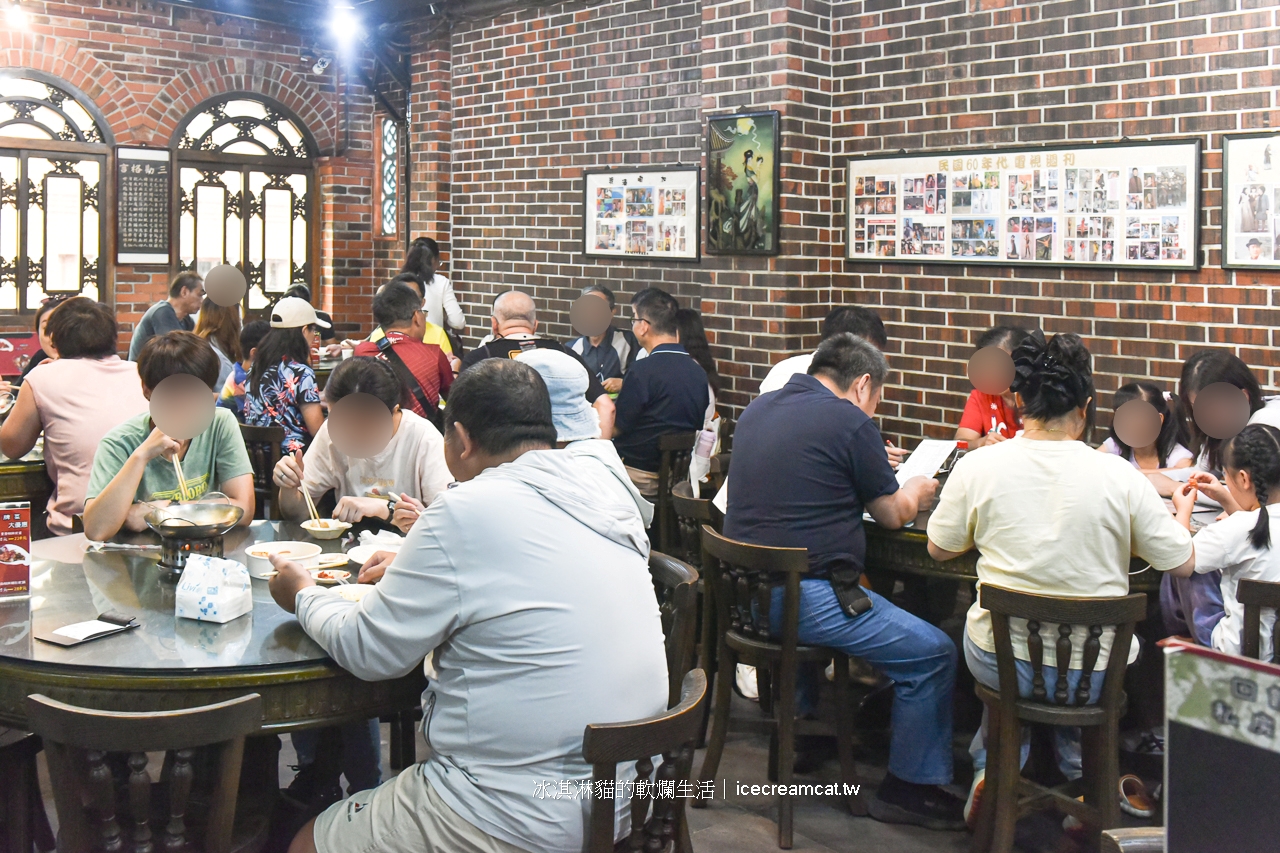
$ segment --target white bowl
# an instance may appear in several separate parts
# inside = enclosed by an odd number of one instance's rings
[[[316,539],[325,540],[331,540],[341,537],[352,525],[347,522],[334,519],[309,519],[301,523],[301,527]]]
[[[294,561],[302,561],[317,556],[322,552],[322,548],[313,542],[293,541],[257,542],[245,551],[247,565],[251,576],[261,578],[269,577],[275,571],[269,559],[269,555],[276,554],[287,557]]]

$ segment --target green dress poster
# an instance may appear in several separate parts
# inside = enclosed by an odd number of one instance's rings
[[[779,112],[770,111],[710,118],[708,129],[708,251],[717,254],[778,254]]]

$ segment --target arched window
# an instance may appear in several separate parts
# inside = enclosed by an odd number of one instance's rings
[[[105,297],[105,265],[103,259],[105,217],[99,214],[105,200],[101,189],[112,139],[105,121],[93,102],[60,79],[32,69],[0,69],[0,311],[25,313],[36,309],[46,297],[80,294],[96,299]]]
[[[282,105],[260,95],[236,94],[214,98],[197,107],[177,129],[173,142],[179,174],[176,222],[179,241],[178,266],[204,273],[217,264],[230,263],[243,270],[249,282],[248,306],[259,309],[297,282],[313,286],[315,240],[313,231],[315,142],[303,125]]]

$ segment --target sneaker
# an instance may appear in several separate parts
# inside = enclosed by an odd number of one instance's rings
[[[971,831],[975,829],[981,806],[981,799],[985,784],[985,769],[977,770],[964,806],[963,815],[966,824]]]
[[[321,781],[314,764],[302,766],[290,766],[297,773],[288,787],[280,792],[281,797],[296,808],[308,812],[318,813],[343,798],[339,779],[335,778],[327,781]]]
[[[887,823],[916,825],[928,829],[942,831],[957,831],[966,829],[964,814],[964,802],[957,796],[939,786],[913,784],[887,774],[876,796],[868,802],[868,814],[876,820]]]
[[[739,695],[746,699],[753,701],[758,701],[758,688],[755,668],[747,665],[737,664],[735,674],[735,686]]]

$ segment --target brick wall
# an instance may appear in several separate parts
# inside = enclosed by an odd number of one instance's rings
[[[318,303],[335,307],[344,312],[343,290],[371,291],[373,281],[372,206],[373,166],[370,134],[372,103],[369,93],[357,84],[350,93],[350,142],[343,130],[342,106],[335,90],[335,68],[316,76],[300,59],[309,42],[296,30],[207,13],[154,0],[86,0],[72,3],[28,1],[29,32],[0,29],[0,66],[34,68],[54,74],[85,93],[103,112],[117,144],[168,145],[178,123],[197,104],[211,96],[240,90],[270,96],[288,106],[316,137],[322,156],[316,168],[325,222]],[[150,304],[166,295],[168,272],[124,266],[114,269],[114,300],[122,325],[122,342],[126,347],[133,325]],[[0,320],[0,328],[27,327],[28,318],[20,322]],[[365,323],[367,301],[359,319]]]

